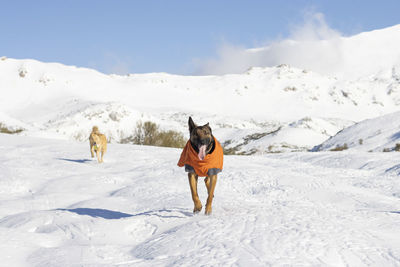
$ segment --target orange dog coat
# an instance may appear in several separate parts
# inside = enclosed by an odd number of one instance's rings
[[[219,142],[218,142],[214,136],[215,146],[214,150],[212,153],[205,156],[204,160],[199,160],[197,152],[193,148],[189,140],[185,146],[181,154],[180,158],[178,162],[178,166],[181,167],[185,166],[185,164],[192,166],[194,168],[195,172],[198,176],[203,177],[208,176],[208,170],[214,168],[222,170],[223,166],[223,150]]]

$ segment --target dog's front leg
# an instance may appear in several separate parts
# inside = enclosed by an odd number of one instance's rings
[[[207,177],[205,181],[206,183],[208,194],[207,202],[206,204],[205,213],[206,215],[210,215],[212,212],[212,203],[214,195],[214,191],[216,186],[217,179],[217,175],[212,175],[208,177]]]
[[[97,159],[99,163],[101,163],[100,154],[100,152],[98,148],[96,151],[95,149]]]
[[[91,157],[94,158],[94,152],[95,154],[94,145],[90,144],[90,147]]]
[[[101,151],[101,162],[103,162],[103,158],[105,151],[103,151],[105,150]]]
[[[193,212],[196,213],[200,212],[202,208],[202,205],[198,195],[197,188],[198,176],[194,173],[188,173],[188,177],[191,191],[192,197],[194,203],[194,207]]]

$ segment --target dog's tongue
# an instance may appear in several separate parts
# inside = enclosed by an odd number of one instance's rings
[[[198,157],[200,160],[204,160],[206,154],[206,150],[207,146],[205,145],[203,145],[199,147],[199,150]]]

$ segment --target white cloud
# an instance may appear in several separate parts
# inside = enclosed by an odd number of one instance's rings
[[[311,11],[306,11],[304,16],[305,20],[301,26],[293,26],[291,33],[291,39],[299,41],[308,41],[329,40],[334,39],[340,37],[341,33],[329,27],[325,20],[323,13],[315,13]]]
[[[214,74],[241,73],[254,66],[265,67],[270,67],[282,64],[288,64],[300,68],[310,69],[322,73],[334,74],[340,69],[342,56],[340,48],[342,44],[341,33],[331,28],[326,22],[322,13],[315,13],[307,12],[305,15],[305,22],[301,25],[292,27],[290,35],[287,39],[272,41],[265,47],[249,49],[231,44],[225,43],[219,48],[217,59],[213,59],[198,61],[198,72],[202,74]]]

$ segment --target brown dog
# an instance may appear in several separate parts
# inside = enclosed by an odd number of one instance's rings
[[[197,126],[190,116],[188,122],[189,126],[190,138],[183,150],[178,165],[181,167],[185,166],[185,170],[188,174],[189,181],[192,197],[194,204],[194,208],[193,212],[197,213],[201,211],[202,205],[197,192],[197,185],[198,177],[206,177],[204,181],[208,192],[208,196],[206,204],[205,213],[206,215],[210,215],[212,211],[212,203],[214,195],[214,192],[217,180],[217,174],[222,171],[223,165],[223,150],[220,144],[212,134],[212,131],[208,123],[202,126]]]
[[[107,142],[106,137],[105,135],[100,133],[97,126],[93,126],[92,131],[89,137],[90,147],[91,157],[94,158],[94,154],[95,152],[99,163],[103,163],[103,157],[107,149]],[[100,156],[100,152],[101,154],[101,159]]]

